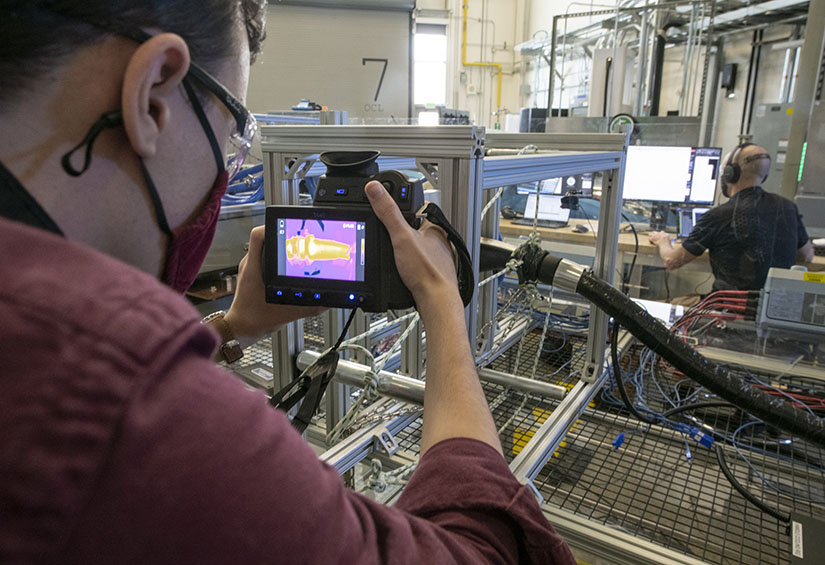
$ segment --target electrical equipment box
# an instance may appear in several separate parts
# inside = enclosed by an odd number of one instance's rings
[[[760,335],[765,335],[772,330],[781,330],[803,335],[809,339],[813,338],[820,341],[825,334],[825,272],[808,272],[800,270],[771,268],[761,295],[757,317],[757,328]]]
[[[738,65],[735,63],[724,64],[720,83],[720,87],[731,91],[735,89]]]
[[[762,188],[769,192],[780,194],[781,186],[789,140],[793,109],[791,105],[783,103],[762,103],[755,107],[751,129],[753,137],[752,142],[766,148],[771,157],[771,166],[768,179],[762,183]]]
[[[414,109],[414,115],[419,118],[419,125],[470,125],[470,120],[469,111],[460,109],[448,108],[442,105],[431,105],[417,104]],[[421,116],[422,112],[426,117]]]

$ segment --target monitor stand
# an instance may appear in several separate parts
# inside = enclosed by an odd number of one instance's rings
[[[666,229],[668,216],[670,211],[670,203],[666,202],[655,202],[651,211],[650,226],[650,231],[665,231]]]

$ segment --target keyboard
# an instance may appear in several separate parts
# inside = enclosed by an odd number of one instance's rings
[[[537,220],[535,223],[537,227],[553,229],[567,227],[569,223],[565,221],[543,220]],[[512,222],[513,224],[533,226],[535,220],[524,218],[513,219]]]

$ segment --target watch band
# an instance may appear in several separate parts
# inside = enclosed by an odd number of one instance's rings
[[[207,316],[200,321],[203,325],[209,325],[215,329],[219,335],[221,342],[219,349],[220,355],[226,363],[230,364],[238,360],[243,357],[243,351],[231,328],[224,318],[226,313],[223,311],[217,311]]]

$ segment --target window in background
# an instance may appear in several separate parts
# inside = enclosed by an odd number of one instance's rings
[[[446,25],[424,25],[416,25],[416,32],[414,36],[414,104],[419,105],[446,105],[447,51]]]

